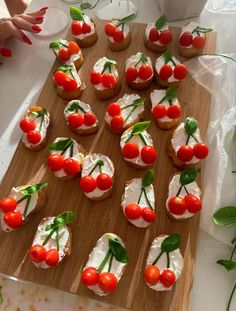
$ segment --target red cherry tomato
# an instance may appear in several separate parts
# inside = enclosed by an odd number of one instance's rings
[[[96,269],[92,267],[88,267],[82,272],[81,279],[82,283],[86,286],[92,286],[97,284],[98,280],[99,273],[98,273]]]
[[[68,122],[71,127],[75,129],[79,128],[82,124],[83,126],[84,120],[84,116],[81,114],[77,113],[73,113],[71,114],[70,114],[68,118]]]
[[[73,21],[71,25],[71,31],[73,35],[80,35],[82,32],[82,27],[80,23],[76,21]]]
[[[162,104],[158,104],[156,105],[155,105],[152,111],[153,116],[155,120],[161,119],[165,117],[167,112],[167,111],[166,107]]]
[[[193,40],[192,44],[194,48],[200,49],[204,48],[205,44],[205,38],[200,36],[196,36]]]
[[[5,213],[4,218],[5,223],[10,227],[14,229],[18,228],[22,225],[23,221],[22,214],[20,212],[16,211],[13,211]]]
[[[26,137],[29,143],[34,144],[35,144],[39,143],[41,139],[41,135],[38,131],[34,130],[29,130],[31,131],[27,132]]]
[[[194,214],[200,211],[202,207],[202,203],[200,199],[199,199],[195,196],[191,194],[187,195],[186,195],[184,199],[186,204],[187,209],[190,213],[194,213]]]
[[[51,266],[56,266],[58,264],[59,260],[59,254],[57,250],[55,249],[51,249],[46,252],[45,261],[48,266],[53,267]]]
[[[145,221],[150,223],[154,221],[156,219],[156,215],[154,211],[152,209],[147,207],[148,208],[143,208],[142,211],[142,217]]]
[[[160,32],[159,39],[160,43],[164,44],[165,45],[166,45],[170,43],[171,43],[172,39],[172,33],[168,30],[164,30]]]
[[[44,246],[37,244],[35,245],[34,245],[30,248],[29,252],[29,256],[32,262],[38,263],[44,261],[46,256],[46,250]]]
[[[178,149],[177,154],[178,159],[183,162],[187,162],[192,160],[194,154],[193,153],[193,149],[192,147],[188,145],[183,145],[185,146],[182,146]]]
[[[138,76],[140,79],[144,80],[144,81],[149,79],[151,78],[153,74],[153,70],[151,66],[144,64],[142,64],[139,69]]]
[[[94,191],[97,186],[97,183],[95,178],[91,176],[85,176],[81,178],[80,182],[80,186],[83,192],[88,193]]]
[[[159,38],[159,33],[158,29],[154,28],[152,28],[149,33],[149,40],[152,42],[154,42],[158,40]]]
[[[162,66],[159,73],[160,78],[164,81],[167,81],[172,75],[173,71],[171,66],[167,64],[166,64]]]
[[[179,41],[180,45],[186,47],[191,45],[193,40],[193,36],[190,32],[186,31],[188,32],[184,32],[179,39]]]
[[[34,130],[36,127],[36,123],[32,120],[26,119],[22,119],[20,122],[20,126],[21,130],[25,133],[29,132],[30,130]]]
[[[74,175],[80,172],[81,168],[79,162],[71,158],[68,158],[64,160],[63,165],[63,169],[66,173],[66,174],[70,175]]]
[[[123,117],[120,115],[115,115],[111,120],[110,125],[111,129],[115,132],[119,132],[121,131],[123,127],[124,121]]]
[[[209,150],[207,145],[203,143],[199,143],[195,145],[194,144],[193,150],[194,156],[199,159],[203,159],[207,157]]]
[[[97,119],[95,115],[95,114],[92,113],[92,112],[88,112],[84,114],[84,123],[86,126],[90,126],[94,125]]]
[[[115,42],[120,42],[124,40],[124,34],[120,29],[116,28],[115,32],[114,30],[113,38]]]
[[[138,204],[129,204],[125,206],[124,212],[127,218],[131,220],[135,220],[141,217],[142,213],[142,210]]]
[[[11,212],[9,211],[14,211],[17,205],[17,201],[12,197],[4,197],[0,202],[0,210],[4,213]]]
[[[117,115],[120,115],[121,113],[121,108],[119,104],[115,102],[113,102],[109,104],[108,107],[108,114],[113,117]]]
[[[91,31],[91,26],[88,24],[84,22],[82,26],[82,33],[85,34],[92,32]]]
[[[109,88],[114,87],[116,83],[116,79],[112,74],[108,73],[103,73],[105,74],[102,74],[101,78],[101,82],[104,87]]]
[[[137,144],[133,142],[129,142],[125,144],[122,150],[122,154],[124,158],[131,159],[138,157],[139,153],[139,148]]]
[[[109,272],[104,272],[100,274],[99,273],[98,280],[98,285],[102,291],[108,293],[112,292],[116,290],[118,285],[118,281],[116,277],[113,273]]]
[[[91,71],[90,74],[90,82],[94,85],[96,85],[101,83],[101,74],[99,72]]]
[[[177,79],[181,80],[185,78],[187,76],[188,72],[188,71],[185,65],[181,64],[177,65],[174,69],[174,77]]]
[[[62,155],[58,154],[52,154],[48,156],[47,164],[50,170],[54,171],[53,172],[61,170],[63,168],[64,158]]]
[[[148,164],[152,164],[157,158],[157,153],[153,146],[144,146],[143,148],[142,146],[141,153],[141,157],[144,163]]]
[[[77,89],[78,85],[76,81],[75,80],[70,78],[71,77],[67,77],[65,80],[64,85],[63,83],[63,88],[65,92],[71,92]]]
[[[60,60],[64,61],[68,61],[70,58],[70,54],[68,49],[62,48],[59,50],[58,56]]]
[[[169,118],[174,119],[176,119],[180,117],[180,106],[178,105],[172,105],[168,107],[166,114]]]
[[[160,278],[160,271],[158,267],[153,265],[150,265],[146,267],[144,275],[145,280],[148,284],[152,285],[156,285],[158,282]]]
[[[80,50],[80,48],[76,42],[72,41],[70,43],[69,41],[68,47],[68,51],[70,55],[77,54]]]
[[[114,24],[110,23],[107,23],[106,25],[105,23],[104,30],[107,36],[113,36],[117,28],[116,28]]]
[[[56,71],[54,74],[54,80],[55,84],[59,86],[63,86],[67,78],[66,74],[64,72],[60,71]]]
[[[176,278],[174,272],[171,270],[167,269],[163,271],[160,277],[160,281],[163,285],[164,287],[168,288],[174,285]]]
[[[107,174],[105,173],[101,173],[103,174],[99,174],[96,179],[97,187],[101,190],[107,190],[111,188],[113,182],[111,177]]]
[[[185,202],[184,198],[177,196],[173,196],[175,197],[171,197],[168,201],[168,207],[171,213],[175,215],[181,215],[185,213],[187,208],[186,206],[186,202]]]
[[[131,82],[135,81],[138,76],[138,73],[137,68],[132,66],[133,67],[128,67],[125,73],[125,77],[128,82]]]

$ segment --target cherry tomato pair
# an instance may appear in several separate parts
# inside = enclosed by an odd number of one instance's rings
[[[17,206],[17,201],[12,197],[4,197],[0,202],[0,209],[4,214],[5,212],[4,219],[5,223],[11,228],[15,229],[20,227],[22,224],[23,223],[23,219],[22,215],[19,211],[15,211],[15,210]]]
[[[192,147],[188,145],[184,145],[179,148],[177,152],[177,156],[180,161],[186,162],[191,161],[193,157],[195,157],[201,160],[207,157],[209,151],[207,145],[203,143],[197,143]]]
[[[95,124],[96,120],[97,120],[95,115],[91,112],[88,112],[84,114],[74,113],[70,114],[67,120],[68,120],[69,125],[73,128],[76,129],[82,126],[83,124],[87,126],[91,126]]]
[[[202,49],[205,45],[205,37],[201,36],[197,36],[193,37],[193,36],[194,35],[187,31],[188,32],[184,32],[179,39],[180,46],[187,47],[191,45],[194,47],[192,48]]]
[[[102,74],[99,74],[101,73],[95,71],[91,71],[90,74],[90,82],[94,85],[100,84],[100,83],[106,88],[110,88],[115,86],[116,82],[116,78],[110,73],[106,72]]]
[[[181,64],[176,65],[173,71],[172,67],[168,64],[166,64],[162,66],[159,73],[160,78],[164,81],[167,81],[172,75],[173,74],[175,79],[182,80],[187,76],[188,72],[188,71],[185,65]]]
[[[155,285],[160,281],[164,287],[169,288],[175,284],[176,279],[175,275],[173,271],[169,269],[165,269],[161,274],[158,267],[154,265],[150,265],[146,267],[144,275],[145,281],[149,284],[153,286]]]
[[[148,164],[152,164],[157,158],[157,153],[153,146],[143,146],[141,150],[141,158],[144,163]],[[122,153],[123,157],[129,159],[133,159],[139,156],[140,150],[139,152],[139,147],[136,143],[132,142],[129,142],[125,144],[122,150]]]
[[[179,105],[170,105],[167,109],[164,104],[160,104],[162,103],[155,105],[153,109],[152,110],[152,114],[155,120],[158,120],[164,118],[164,117],[168,117],[172,119],[176,119],[180,117],[181,110]]]
[[[40,142],[41,140],[41,135],[39,131],[35,130],[36,126],[36,124],[34,120],[30,120],[30,119],[25,118],[20,121],[20,127],[25,134],[26,132],[26,138],[28,142],[32,144],[36,144]]]
[[[66,73],[61,71],[56,71],[54,74],[54,81],[57,86],[63,87],[63,90],[66,92],[71,92],[77,89],[78,88],[78,84],[77,81],[66,75]]]
[[[111,177],[107,174],[106,173],[102,173],[98,175],[96,179],[92,176],[85,176],[81,178],[80,182],[80,186],[83,192],[88,193],[93,191],[97,188],[96,187],[100,190],[104,191],[110,189],[112,185],[113,182]]]
[[[64,170],[66,174],[70,175],[74,175],[78,173],[79,173],[81,168],[79,162],[71,158],[67,158],[65,159],[62,155],[58,154],[52,154],[48,156],[48,160],[47,162],[49,169],[53,171],[54,172],[58,171],[62,169]]]
[[[200,199],[199,199],[195,196],[191,194],[189,194],[184,197],[176,196],[170,198],[168,202],[168,207],[171,213],[175,215],[182,215],[187,211],[194,214],[200,211],[202,207],[202,203]]]
[[[124,40],[124,35],[123,31],[118,28],[112,23],[107,23],[106,25],[105,23],[104,30],[107,36],[112,37],[115,42],[120,42]]]
[[[58,53],[58,56],[60,60],[64,61],[68,61],[70,59],[71,55],[76,54],[80,51],[80,48],[76,42],[71,41],[70,43],[69,41],[68,48],[61,48]]]
[[[36,244],[31,247],[29,251],[29,256],[32,262],[37,263],[41,263],[39,262],[45,261],[47,265],[51,267],[57,265],[57,264],[59,261],[59,254],[57,250],[53,248],[47,251],[45,247],[39,244]]]
[[[153,70],[151,66],[147,64],[142,64],[138,69],[135,67],[134,66],[128,67],[125,73],[125,77],[128,82],[132,82],[136,80],[136,78],[138,78],[144,81],[145,81],[151,78],[153,74]]]
[[[163,30],[161,31],[156,28],[152,28],[149,33],[149,39],[151,42],[155,42],[158,41],[163,45],[168,45],[172,40],[172,33],[168,30]]]
[[[138,204],[132,203],[134,204],[130,204],[126,205],[124,211],[127,218],[131,220],[136,220],[140,218],[141,217],[146,221],[150,223],[154,221],[156,217],[156,215],[154,211],[150,208],[146,207],[147,208],[141,208]]]
[[[77,36],[82,34],[86,34],[90,33],[92,29],[90,25],[88,23],[84,22],[83,21],[82,25],[78,22],[77,21],[73,21],[71,25],[71,30],[72,34]]]

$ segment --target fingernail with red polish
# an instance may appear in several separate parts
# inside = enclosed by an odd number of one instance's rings
[[[43,21],[44,19],[44,17],[43,16],[39,16],[34,19],[37,21]]]
[[[0,54],[4,57],[11,57],[12,55],[12,51],[10,49],[6,48],[0,48]]]
[[[37,25],[33,25],[32,28],[35,32],[40,32],[42,30],[41,27],[40,27]]]
[[[44,7],[40,9],[40,11],[44,11],[48,9],[48,7]]]
[[[23,41],[30,45],[32,44],[32,42],[24,33],[22,36]]]

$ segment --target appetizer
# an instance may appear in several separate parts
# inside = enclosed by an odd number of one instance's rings
[[[111,60],[105,57],[101,57],[95,64],[91,72],[90,73],[90,82],[93,84],[96,96],[101,100],[107,100],[115,96],[120,90],[121,86],[119,76],[117,69],[117,62],[113,60]]]
[[[183,258],[179,248],[180,242],[180,236],[177,234],[173,234],[167,235],[163,234],[154,239],[148,254],[144,276],[147,286],[156,291],[162,291],[171,290],[176,282],[180,278],[184,265]]]
[[[181,81],[187,76],[188,72],[188,71],[185,65],[180,63],[171,53],[170,51],[166,51],[166,52],[159,57],[158,57],[156,61],[155,68],[156,82],[162,86],[167,87],[178,87]]]
[[[114,167],[113,163],[110,158],[102,154],[94,153],[86,155],[84,159],[83,166],[81,174],[80,186],[86,197],[92,200],[97,201],[102,200],[111,196],[112,194],[112,190],[114,175]]]
[[[107,111],[105,115],[105,119],[106,123],[111,130],[116,133],[120,133],[124,131],[124,130],[138,122],[144,118],[144,108],[145,100],[136,94],[125,94],[124,96],[116,101],[109,104]]]
[[[44,107],[40,106],[33,106],[28,108],[26,112],[20,122],[20,127],[23,133],[21,140],[24,146],[29,149],[34,151],[38,151],[44,148],[47,143],[48,138],[49,134],[50,116],[49,112]]]
[[[76,69],[78,70],[81,66],[84,60],[83,55],[80,48],[76,42],[72,41],[68,42],[67,40],[59,39],[52,41],[49,46],[49,47],[54,53],[57,58],[61,64],[69,64],[74,63]]]
[[[12,188],[8,197],[4,197],[0,202],[1,220],[1,225],[2,231],[7,232],[17,229],[23,226],[30,218],[30,216],[39,211],[46,203],[47,198],[45,192],[43,188],[47,187],[47,183],[39,183],[34,185],[26,185],[18,187],[14,187]]]
[[[144,122],[140,122],[129,128],[122,134],[120,141],[120,145],[122,153],[123,159],[133,166],[139,169],[144,169],[152,165],[156,161],[157,157],[157,152],[154,147],[152,138],[150,134],[146,130],[152,121],[146,121]]]
[[[161,129],[166,129],[166,130],[170,129],[174,127],[179,123],[181,111],[179,102],[176,96],[177,89],[172,87],[169,88],[165,90],[153,90],[150,95],[151,104],[152,108],[152,113],[153,117],[157,124]]]
[[[76,40],[80,47],[85,48],[92,46],[98,39],[98,37],[95,24],[90,17],[86,15],[77,8],[78,7],[71,6],[70,9],[70,15],[73,21],[71,25],[71,29],[72,37]]]
[[[131,36],[129,27],[128,22],[134,18],[136,14],[132,14],[128,16],[127,16],[120,20],[115,19],[105,25],[104,28],[105,34],[108,36],[109,42],[110,47],[112,51],[120,51],[125,49],[130,45],[131,41]]]
[[[75,133],[82,135],[89,135],[94,133],[97,132],[98,128],[98,121],[96,116],[92,111],[90,105],[87,104],[79,100],[71,100],[67,105],[64,111],[64,115],[68,125]]]
[[[50,154],[47,161],[48,168],[52,171],[57,178],[64,180],[68,180],[73,178],[77,176],[80,171],[83,164],[84,158],[84,148],[80,145],[73,139],[69,138],[60,137],[55,139],[49,147]]]
[[[195,119],[191,117],[187,117],[184,122],[181,123],[175,130],[172,135],[172,136],[168,142],[167,149],[168,154],[171,158],[173,165],[179,168],[186,168],[187,166],[197,164],[201,160],[207,157],[208,153],[208,146],[202,142],[198,125],[198,123]]]
[[[73,63],[71,64],[65,64],[57,68],[57,69],[54,74],[53,79],[58,95],[67,100],[77,99],[81,95],[84,88],[84,86],[80,79],[80,78]]]
[[[126,185],[125,190],[122,197],[121,204],[122,209],[125,216],[132,224],[140,228],[145,228],[149,226],[156,218],[155,209],[155,197],[153,185],[152,185],[154,177],[153,171],[148,171],[143,178],[135,178],[127,182]]]
[[[201,194],[201,191],[197,184],[195,180],[197,175],[197,171],[194,167],[190,167],[179,173],[174,174],[171,178],[169,185],[168,197],[166,201],[166,210],[169,217],[174,220],[184,220],[189,218],[193,216],[200,211],[202,207],[202,203],[200,198]]]
[[[38,268],[46,269],[51,268],[55,266],[61,262],[65,257],[69,256],[71,251],[72,235],[70,228],[67,225],[73,221],[76,217],[76,213],[71,211],[67,211],[60,215],[55,217],[47,217],[43,218],[39,224],[31,247],[29,250],[29,257],[33,264]]]
[[[125,67],[125,78],[127,82],[128,86],[136,90],[143,90],[149,87],[152,81],[153,76],[154,74],[151,59],[139,51],[137,54],[133,55],[126,60]]]
[[[123,273],[124,269],[128,262],[128,257],[122,241],[118,236],[112,233],[106,233],[98,240],[96,245],[90,254],[88,261],[83,269],[81,277],[81,282],[96,294],[100,296],[104,296],[116,290],[118,286],[119,281]]]
[[[149,49],[155,52],[162,52],[166,50],[168,46],[172,41],[172,34],[169,30],[168,24],[167,23],[167,19],[165,15],[163,15],[158,19],[157,19],[155,23],[150,23],[147,25],[144,37],[145,46]]]
[[[184,57],[190,58],[200,54],[202,51],[205,45],[206,41],[206,33],[212,31],[212,29],[206,28],[201,27],[197,24],[193,22],[190,22],[182,28],[182,30],[181,34],[179,38],[179,47],[178,45],[179,54],[183,56]]]

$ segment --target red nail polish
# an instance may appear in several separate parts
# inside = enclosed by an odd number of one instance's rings
[[[44,7],[40,9],[40,11],[44,11],[48,9],[48,7]]]
[[[41,27],[40,27],[37,25],[33,25],[32,28],[35,32],[40,32],[42,30]]]
[[[32,42],[24,33],[22,36],[22,40],[28,44],[31,45],[32,43]]]
[[[6,48],[0,48],[0,54],[4,57],[11,57],[12,55],[12,51],[10,49]]]
[[[44,19],[44,17],[43,16],[39,16],[34,19],[37,21],[43,21]]]

